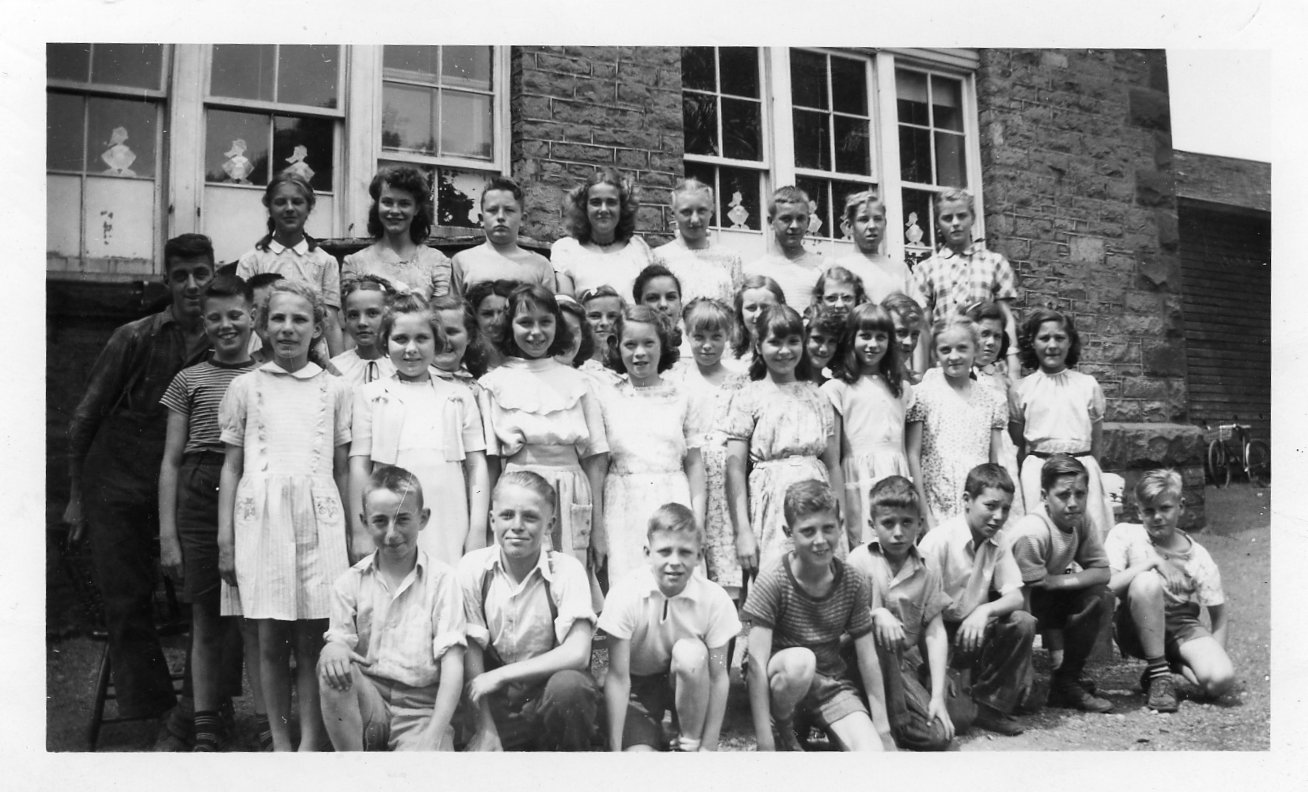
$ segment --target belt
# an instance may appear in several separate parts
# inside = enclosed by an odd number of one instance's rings
[[[1034,451],[1030,451],[1028,455],[1043,459],[1048,459],[1053,456],[1060,454],[1076,458],[1085,457],[1089,457],[1093,455],[1091,451],[1069,452],[1060,452],[1050,453]]]

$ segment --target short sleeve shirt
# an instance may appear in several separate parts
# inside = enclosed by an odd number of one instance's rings
[[[1177,532],[1187,540],[1188,548],[1181,552],[1172,552],[1157,547],[1151,542],[1144,526],[1138,524],[1120,523],[1111,530],[1105,543],[1109,566],[1114,572],[1122,571],[1142,564],[1155,557],[1161,557],[1181,574],[1165,578],[1164,593],[1167,605],[1194,604],[1204,608],[1224,604],[1225,598],[1219,570],[1207,550],[1182,531]]]
[[[188,420],[188,433],[184,449],[185,454],[204,452],[222,453],[224,449],[219,430],[218,411],[228,386],[234,378],[253,369],[256,365],[252,359],[240,364],[227,364],[209,360],[179,371],[160,399],[160,404],[172,411],[186,416]]]
[[[943,611],[944,620],[951,623],[961,622],[979,606],[989,601],[992,592],[1002,596],[1023,587],[1021,572],[1012,552],[1012,541],[1005,528],[977,546],[963,515],[958,515],[943,522],[921,539],[918,549],[928,565],[939,573],[944,592],[952,602]]]
[[[1013,527],[1013,554],[1017,562],[1025,584],[1039,583],[1049,575],[1065,575],[1074,561],[1083,569],[1108,568],[1108,558],[1093,528],[1088,529],[1084,520],[1069,532],[1057,528],[1049,517],[1039,512],[1032,512],[1020,519]]]
[[[673,646],[681,639],[697,639],[710,649],[722,648],[741,631],[741,624],[730,596],[719,584],[693,574],[683,591],[670,598],[663,594],[648,566],[634,570],[617,583],[608,594],[597,626],[614,638],[631,642],[630,672],[639,675],[666,673],[670,667]]]
[[[830,591],[821,597],[815,597],[805,592],[796,581],[790,568],[790,553],[776,559],[759,574],[751,587],[742,614],[746,622],[773,630],[773,652],[792,647],[807,647],[816,655],[817,671],[827,676],[838,676],[844,673],[846,666],[840,655],[840,640],[843,633],[857,639],[873,630],[868,586],[861,574],[851,574],[844,562],[833,558],[834,578]]]
[[[287,279],[299,282],[312,288],[327,306],[339,309],[341,305],[340,267],[336,259],[319,246],[310,251],[307,240],[303,240],[291,247],[285,247],[275,240],[270,240],[266,250],[253,249],[242,255],[238,261],[236,274],[248,280],[254,274],[271,273],[279,274]]]
[[[917,288],[935,317],[950,315],[967,308],[971,303],[983,301],[1013,300],[1018,296],[1015,274],[1010,264],[1003,255],[987,250],[979,243],[975,243],[960,254],[946,246],[918,265],[914,273]]]
[[[943,590],[939,574],[926,564],[915,547],[910,548],[900,570],[896,573],[882,551],[876,538],[850,552],[848,564],[850,569],[862,575],[868,584],[870,610],[886,608],[899,620],[904,630],[906,643],[910,646],[917,645],[927,625],[940,614],[950,602]]]

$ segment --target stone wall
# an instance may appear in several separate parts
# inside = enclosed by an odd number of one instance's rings
[[[669,190],[683,174],[680,50],[676,47],[611,47],[567,46],[559,47],[513,47],[511,80],[512,174],[527,194],[523,234],[549,241],[565,234],[561,206],[565,192],[587,178],[599,166],[614,166],[638,182],[641,204],[636,227],[653,245],[670,238]]]

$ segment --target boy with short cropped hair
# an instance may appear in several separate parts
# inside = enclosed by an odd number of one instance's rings
[[[424,553],[417,542],[430,517],[418,477],[397,466],[381,466],[371,474],[365,487],[361,519],[377,550],[354,565],[335,581],[329,627],[317,666],[324,724],[336,751],[383,750],[453,750],[451,721],[462,689],[465,627],[462,598],[453,569]]]
[[[646,556],[649,566],[634,570],[611,588],[597,626],[610,636],[608,669],[604,687],[608,718],[610,750],[661,750],[667,748],[676,751],[716,750],[728,692],[728,645],[742,629],[732,599],[720,585],[694,573],[701,559],[702,538],[691,510],[674,502],[660,507],[648,521]],[[662,718],[671,709],[680,732],[669,744],[662,733]]]
[[[877,482],[869,491],[868,523],[873,532],[869,541],[850,552],[849,568],[863,576],[867,583],[877,651],[885,687],[885,698],[892,735],[900,749],[941,751],[948,748],[955,730],[947,700],[948,641],[941,614],[950,601],[943,592],[939,574],[926,565],[915,544],[921,525],[921,504],[912,482],[901,476],[890,476]],[[923,686],[919,645],[925,643],[930,690]]]
[[[465,291],[476,283],[485,281],[510,280],[522,283],[539,284],[555,292],[554,271],[550,261],[540,254],[521,248],[517,242],[524,204],[524,193],[516,182],[506,177],[495,177],[488,182],[480,198],[481,222],[486,238],[485,242],[479,246],[456,253],[452,261],[455,282],[462,282]]]
[[[1011,540],[1003,529],[1015,492],[1014,482],[1002,465],[987,462],[970,470],[964,488],[964,513],[944,521],[922,539],[918,549],[929,567],[939,573],[944,591],[951,601],[942,614],[951,645],[951,667],[971,672],[971,697],[978,709],[973,725],[1007,736],[1021,734],[1024,728],[1012,715],[1032,677],[1031,654],[1037,621],[1024,609],[1022,574],[1012,553]]]
[[[1022,575],[1025,607],[1038,621],[1038,630],[1062,630],[1064,645],[1064,659],[1052,676],[1048,705],[1092,712],[1105,713],[1113,709],[1112,702],[1094,695],[1082,673],[1104,621],[1112,613],[1112,595],[1107,588],[1109,577],[1108,558],[1095,531],[1085,518],[1088,474],[1080,461],[1068,454],[1054,454],[1045,461],[1041,471],[1042,509],[1033,509],[1013,526],[1013,553]]]
[[[1235,680],[1233,665],[1225,650],[1228,622],[1220,573],[1208,552],[1177,526],[1185,510],[1182,477],[1174,470],[1154,470],[1145,474],[1134,489],[1143,524],[1118,523],[1109,534],[1105,546],[1112,575],[1107,585],[1120,600],[1115,617],[1115,637],[1123,655],[1144,659],[1148,665],[1140,681],[1149,708],[1162,712],[1175,712],[1179,706],[1169,667],[1172,663],[1207,697],[1217,698],[1231,688]],[[1208,608],[1211,631],[1199,620],[1200,608]]]
[[[987,250],[981,242],[973,242],[972,229],[976,218],[974,198],[966,189],[953,188],[939,194],[934,202],[938,234],[946,241],[931,257],[917,265],[914,272],[917,289],[925,299],[926,326],[931,327],[939,319],[965,311],[973,303],[992,301],[999,304],[1005,315],[1005,328],[1009,338],[1010,371],[1019,371],[1018,348],[1016,326],[1011,304],[1017,298],[1016,279],[1012,266],[1002,254]]]
[[[835,554],[841,532],[838,501],[825,481],[807,480],[789,485],[783,501],[784,529],[795,547],[762,570],[751,587],[742,613],[750,625],[746,661],[747,685],[759,751],[800,750],[795,730],[795,718],[800,715],[828,733],[842,750],[863,751],[893,750],[880,666],[877,659],[867,585],[863,577],[848,568]],[[843,635],[852,638],[858,673],[868,694],[866,704],[852,680],[841,650]]]
[[[781,286],[787,304],[802,312],[812,301],[817,279],[821,273],[820,257],[806,250],[803,243],[809,227],[811,209],[809,197],[804,191],[794,186],[783,186],[773,193],[768,204],[768,218],[775,246],[773,251],[745,265],[743,271],[744,276],[760,275],[772,278]]]
[[[159,401],[168,411],[164,452],[159,474],[160,565],[167,575],[182,582],[182,599],[192,604],[192,638],[190,670],[194,692],[193,749],[200,752],[219,751],[228,743],[233,715],[231,697],[241,695],[241,636],[239,620],[220,616],[221,586],[218,571],[218,483],[225,454],[218,425],[218,409],[231,381],[256,366],[247,351],[252,327],[252,290],[244,280],[234,275],[218,275],[200,293],[200,317],[213,351],[209,359],[178,372]]]

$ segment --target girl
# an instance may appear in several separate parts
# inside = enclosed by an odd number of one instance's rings
[[[886,220],[885,206],[874,191],[864,191],[851,194],[846,199],[842,228],[847,236],[852,238],[857,251],[834,260],[832,267],[843,267],[859,278],[871,301],[880,302],[894,292],[912,294],[916,291],[911,272],[905,264],[882,254],[879,249],[885,236]]]
[[[236,274],[248,280],[255,275],[263,273],[277,273],[288,279],[304,284],[316,292],[326,311],[323,336],[326,342],[319,341],[319,356],[324,360],[343,351],[339,319],[340,299],[340,269],[335,259],[318,245],[317,241],[305,233],[305,224],[315,205],[315,194],[312,187],[298,174],[284,171],[270,181],[261,200],[268,212],[268,233],[238,260]]]
[[[603,478],[607,469],[609,449],[599,402],[584,374],[560,364],[553,358],[571,345],[570,333],[553,294],[540,285],[521,285],[510,294],[508,308],[511,324],[502,346],[505,363],[482,378],[484,404],[494,435],[488,452],[501,458],[504,472],[529,469],[548,479],[558,494],[558,517],[551,529],[550,548],[575,555],[583,563],[591,559],[593,597],[597,605],[603,602],[592,576],[608,555],[603,519]]]
[[[814,380],[819,386],[831,378],[831,371],[828,367],[834,360],[845,324],[843,315],[825,305],[813,309],[807,318],[806,339],[806,347],[814,372]]]
[[[1102,540],[1114,524],[1111,505],[1105,494],[1098,459],[1102,449],[1102,425],[1105,409],[1105,400],[1100,386],[1092,376],[1073,370],[1080,358],[1081,342],[1071,317],[1057,311],[1037,310],[1025,321],[1019,341],[1022,364],[1035,371],[1016,384],[1010,431],[1022,454],[1020,482],[1026,504],[1040,503],[1040,470],[1045,459],[1053,453],[1068,453],[1078,458],[1088,471],[1088,486],[1085,510],[1088,523]]]
[[[637,274],[651,262],[651,251],[643,239],[634,235],[639,202],[629,181],[612,168],[597,169],[582,185],[566,193],[564,204],[567,228],[570,236],[557,240],[552,247],[551,260],[556,271],[559,292],[571,296],[603,284],[611,285],[618,294],[629,294]]]
[[[895,339],[900,351],[900,360],[904,370],[904,377],[910,384],[917,385],[921,380],[921,375],[917,369],[918,365],[925,362],[926,355],[918,353],[918,344],[924,321],[924,316],[921,306],[912,298],[901,292],[892,294],[883,300],[881,305],[892,318],[895,330]]]
[[[623,375],[594,358],[596,346],[593,335],[586,321],[585,311],[577,301],[565,295],[556,295],[556,299],[569,332],[573,339],[569,347],[555,358],[559,363],[577,369],[591,378],[592,382],[600,387],[601,392],[606,388],[615,387],[623,381]]]
[[[662,374],[680,359],[673,341],[673,326],[667,317],[644,305],[626,308],[616,328],[617,354],[610,359],[610,367],[624,369],[628,379],[606,395],[604,402],[605,429],[610,448],[609,469],[604,485],[605,523],[610,529],[608,575],[612,582],[646,562],[644,552],[646,536],[643,527],[657,507],[670,501],[692,508],[698,525],[703,526],[705,502],[704,470],[695,440],[688,399],[675,385],[664,381]]]
[[[723,362],[723,355],[736,330],[734,315],[726,303],[714,299],[698,298],[688,303],[682,315],[687,341],[696,365],[681,368],[679,377],[673,370],[669,376],[690,401],[694,445],[698,445],[704,473],[706,504],[703,522],[705,570],[710,579],[727,589],[733,598],[739,600],[742,589],[741,569],[726,494],[726,464],[727,436],[724,429],[733,397],[748,380],[744,372],[731,372]]]
[[[433,360],[433,373],[442,379],[469,387],[476,394],[478,387],[475,378],[485,373],[486,363],[479,326],[470,304],[464,299],[456,295],[445,295],[431,299],[428,304],[445,338],[444,350],[437,353]]]
[[[433,224],[431,190],[423,173],[412,166],[394,166],[382,170],[374,176],[369,188],[371,199],[367,229],[374,242],[371,246],[345,257],[340,268],[343,277],[373,274],[386,278],[398,291],[416,291],[426,298],[462,291],[454,281],[451,262],[444,254],[425,244]]]
[[[220,424],[226,449],[220,481],[219,524],[219,572],[228,585],[238,587],[243,616],[258,622],[261,682],[276,751],[291,751],[289,653],[294,642],[301,733],[300,750],[317,750],[323,737],[315,667],[330,609],[332,583],[351,563],[342,494],[347,491],[347,451],[351,436],[351,404],[347,384],[309,361],[309,349],[324,331],[327,311],[316,292],[301,283],[283,279],[272,286],[266,311],[259,312],[272,344],[273,360],[233,380],[220,406]]]
[[[387,311],[387,303],[393,293],[389,283],[379,276],[366,275],[345,280],[343,287],[343,298],[345,319],[344,330],[354,342],[354,347],[332,358],[331,362],[350,386],[351,391],[364,384],[393,375],[395,370],[381,339],[381,327]]]
[[[585,310],[586,319],[591,331],[595,344],[591,357],[602,366],[608,358],[609,351],[613,343],[613,329],[626,304],[624,299],[610,286],[602,285],[593,289],[583,291],[578,300]]]
[[[941,367],[925,375],[906,414],[907,462],[923,505],[924,534],[940,521],[963,512],[962,494],[968,472],[976,465],[997,460],[1000,434],[1006,422],[1006,409],[1000,398],[988,387],[977,385],[971,375],[978,339],[976,326],[964,315],[952,315],[939,320],[933,329],[932,344]]]
[[[1008,405],[1015,400],[1015,389],[1005,361],[1008,348],[1008,338],[1005,329],[1006,315],[997,303],[987,301],[970,306],[966,314],[978,327],[979,345],[974,371],[977,381],[994,389]],[[999,455],[999,461],[1017,485],[1008,519],[1013,521],[1026,514],[1024,499],[1020,483],[1020,471],[1017,461],[1017,448],[1009,433],[1001,431]]]
[[[819,307],[825,307],[833,312],[843,321],[853,307],[868,301],[861,280],[849,270],[841,266],[833,265],[825,270],[818,278],[814,291],[814,299],[810,308],[810,314]]]
[[[743,282],[742,261],[737,253],[714,246],[709,237],[709,225],[714,215],[715,199],[712,187],[692,177],[680,181],[671,192],[672,207],[675,223],[676,235],[671,242],[653,250],[653,263],[666,267],[684,287],[681,296],[685,303],[700,297],[708,297],[729,304]]]
[[[508,295],[519,285],[513,281],[498,280],[480,282],[469,288],[466,297],[475,315],[478,326],[479,342],[477,346],[477,359],[485,361],[485,370],[494,369],[503,363],[503,358],[499,350],[503,344],[508,323],[506,313]]]
[[[839,451],[840,426],[829,401],[812,381],[811,365],[804,344],[804,328],[800,315],[787,305],[765,307],[756,322],[756,336],[760,338],[748,373],[751,380],[734,398],[728,420],[727,493],[730,500],[740,562],[745,569],[761,569],[793,548],[784,531],[783,498],[789,484],[808,479],[827,481],[837,493],[843,490]],[[849,543],[853,544],[862,536],[858,527],[849,525]],[[849,552],[844,535],[835,551],[842,557]],[[746,463],[752,466],[746,490]]]
[[[894,341],[894,322],[883,308],[873,302],[855,307],[846,323],[833,369],[835,377],[821,386],[841,421],[841,462],[845,483],[846,516],[850,524],[862,527],[869,515],[867,502],[870,489],[878,480],[893,475],[910,476],[904,441],[906,409],[912,402],[912,389],[904,380],[898,345]]]
[[[485,546],[488,509],[489,483],[485,454],[486,442],[480,411],[470,389],[431,375],[437,353],[446,351],[447,343],[440,320],[422,297],[412,293],[398,296],[382,325],[382,337],[396,369],[394,376],[365,385],[354,397],[354,437],[350,452],[350,516],[362,520],[363,488],[378,465],[398,465],[414,473],[422,484],[424,500],[434,510],[429,528],[419,533],[419,546],[431,557],[454,567],[465,552]],[[367,527],[358,523],[355,535],[367,535]]]
[[[739,331],[733,343],[733,352],[736,360],[747,362],[752,359],[758,340],[755,336],[755,321],[765,306],[773,305],[785,305],[785,298],[780,286],[776,281],[767,276],[753,275],[744,278],[740,291],[735,295],[734,304],[736,324]]]
[[[691,352],[683,346],[684,333],[681,328],[683,304],[681,294],[681,285],[679,279],[663,265],[654,264],[644,268],[637,277],[633,287],[633,296],[637,305],[644,305],[653,309],[668,319],[673,331],[673,340],[681,358],[691,357]]]

